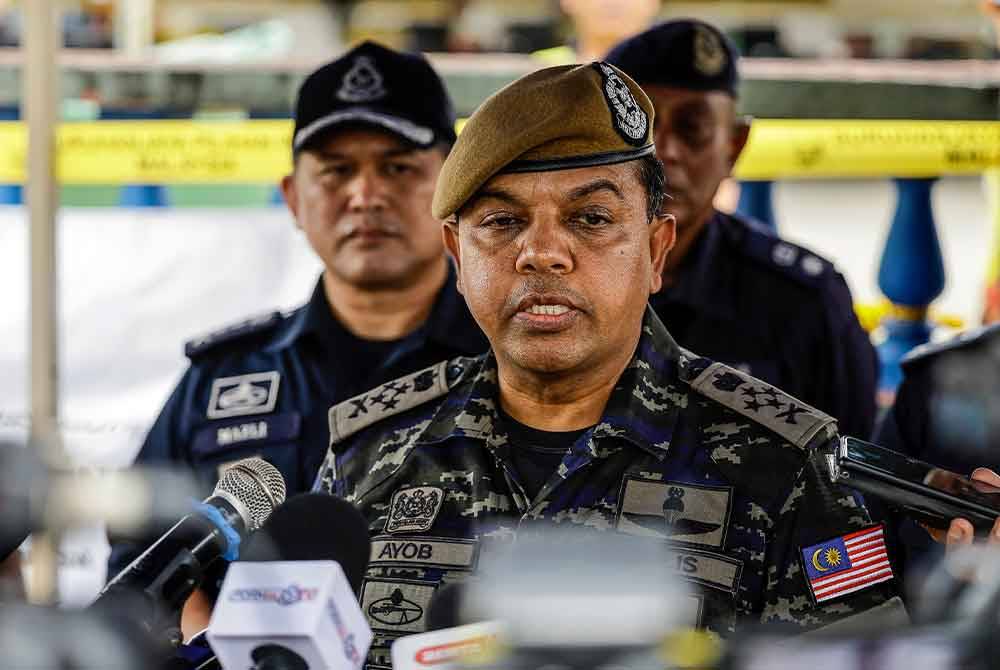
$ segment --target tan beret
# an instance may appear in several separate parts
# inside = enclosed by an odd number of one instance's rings
[[[654,112],[650,101],[635,82],[615,67],[601,62],[546,68],[527,75],[506,86],[485,101],[468,120],[443,166],[432,203],[432,215],[443,220],[454,214],[491,178],[499,173],[536,172],[613,164],[632,160],[654,153],[652,130]]]

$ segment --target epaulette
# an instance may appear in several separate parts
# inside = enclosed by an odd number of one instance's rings
[[[900,364],[908,366],[947,351],[958,350],[976,345],[1000,332],[1000,323],[996,323],[963,331],[953,337],[940,342],[928,343],[915,347],[903,357]]]
[[[282,312],[275,311],[250,318],[200,337],[191,340],[186,343],[184,351],[188,359],[193,359],[215,349],[221,345],[234,342],[252,335],[258,335],[275,327],[282,319]]]
[[[743,243],[744,254],[788,277],[807,285],[815,285],[835,269],[833,264],[810,250],[782,239],[769,230],[763,228],[762,224],[744,220],[745,232]]]
[[[389,382],[335,405],[329,410],[328,417],[331,445],[336,443],[363,429],[384,419],[409,410],[443,396],[459,383],[473,366],[475,358],[461,357],[444,361],[414,373]]]
[[[803,449],[808,449],[816,436],[822,433],[824,439],[830,435],[836,422],[834,418],[783,392],[779,389],[750,375],[721,363],[714,362],[698,371],[699,366],[690,366],[695,376],[681,375],[683,379],[697,392],[769,429],[787,441]]]

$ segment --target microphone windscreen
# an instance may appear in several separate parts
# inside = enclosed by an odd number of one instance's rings
[[[241,561],[295,561],[332,560],[339,564],[355,593],[359,593],[370,556],[370,539],[367,521],[352,504],[340,498],[324,493],[302,493],[289,498],[275,509],[261,527],[247,542],[241,553]]]
[[[467,588],[465,584],[460,582],[455,582],[444,585],[437,590],[429,603],[427,617],[427,631],[433,631],[460,626],[464,624],[460,616],[460,608]]]

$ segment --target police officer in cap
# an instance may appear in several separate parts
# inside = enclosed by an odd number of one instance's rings
[[[661,286],[663,268],[676,237],[673,217],[662,212],[665,179],[654,149],[653,106],[637,84],[610,64],[546,68],[523,77],[488,99],[470,118],[443,168],[432,205],[458,269],[458,286],[492,347],[485,355],[442,362],[335,406],[330,411],[331,444],[317,487],[353,501],[369,520],[373,549],[360,602],[376,635],[369,662],[385,666],[393,638],[422,630],[429,600],[440,585],[466,578],[520,532],[544,532],[553,522],[588,532],[615,532],[667,542],[677,555],[671,562],[696,591],[695,622],[723,634],[757,623],[780,623],[800,632],[877,610],[881,623],[901,610],[879,528],[851,493],[832,484],[825,454],[837,437],[835,420],[759,379],[681,348],[647,302]],[[848,557],[862,543],[868,560],[853,567]]]
[[[607,56],[607,61],[622,69],[641,85],[656,109],[655,141],[657,154],[664,164],[671,196],[666,209],[677,217],[677,244],[664,265],[664,289],[652,299],[654,309],[680,343],[767,381],[836,418],[842,433],[863,437],[870,436],[875,416],[876,354],[853,312],[851,294],[841,274],[823,257],[782,239],[755,221],[717,211],[712,204],[720,184],[729,175],[749,136],[749,122],[736,116],[738,80],[737,53],[730,41],[715,27],[694,19],[664,22],[619,44]]]
[[[298,93],[292,147],[294,169],[281,183],[287,206],[325,269],[306,305],[289,313],[272,312],[188,343],[185,351],[191,363],[147,436],[138,457],[137,464],[183,464],[192,467],[207,486],[215,483],[224,465],[256,454],[280,469],[290,494],[309,488],[325,454],[329,436],[326,413],[330,406],[365,390],[444,358],[481,352],[488,346],[455,288],[454,270],[445,255],[438,221],[431,215],[431,201],[440,168],[455,138],[453,107],[441,80],[423,56],[399,53],[368,41],[307,76]],[[122,567],[137,547],[118,545],[110,562],[113,572]]]

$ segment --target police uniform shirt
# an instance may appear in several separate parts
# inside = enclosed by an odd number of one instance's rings
[[[679,349],[652,310],[647,311],[636,355],[617,383],[599,424],[581,434],[535,496],[527,495],[513,464],[512,445],[498,412],[497,368],[493,354],[445,362],[367,393],[330,409],[331,447],[316,487],[354,502],[371,523],[372,551],[360,602],[376,635],[369,660],[373,665],[388,665],[388,645],[398,636],[423,631],[428,604],[440,585],[467,579],[525,530],[555,523],[662,539],[672,545],[677,573],[693,582],[697,592],[688,604],[701,624],[724,635],[747,621],[781,623],[798,629],[815,628],[886,603],[897,606],[891,573],[833,599],[828,588],[809,586],[816,573],[804,563],[803,550],[823,573],[841,559],[827,552],[833,542],[870,529],[869,514],[850,493],[831,484],[823,451],[836,436],[834,420],[749,375]]]
[[[997,391],[1000,386],[1000,324],[968,331],[948,341],[915,348],[902,361],[903,381],[898,389],[894,405],[881,421],[873,437],[875,443],[946,469],[968,475],[977,467],[988,467],[1000,472],[1000,451],[996,446],[1000,430],[1000,403]],[[942,547],[933,542],[926,532],[909,519],[900,519],[897,540],[901,545],[898,552],[904,577],[944,555]],[[893,519],[895,515],[886,510],[886,515]]]
[[[825,259],[803,248],[785,241],[759,225],[739,217],[717,212],[682,263],[676,283],[651,296],[651,304],[679,344],[707,357],[731,365],[772,384],[838,419],[840,433],[863,437],[871,434],[875,415],[877,357],[866,332],[861,327],[853,311],[851,295],[842,275]]]
[[[384,351],[385,343],[370,343],[353,336],[334,317],[320,279],[308,304],[286,315],[274,313],[187,344],[186,351],[191,363],[148,434],[135,462],[139,465],[166,463],[191,465],[208,492],[218,479],[221,466],[251,456],[261,456],[281,470],[290,495],[310,488],[328,447],[327,411],[330,406],[372,387],[446,358],[483,352],[489,347],[456,288],[452,268],[425,324]],[[121,567],[131,549],[119,545],[110,562],[111,571]]]

